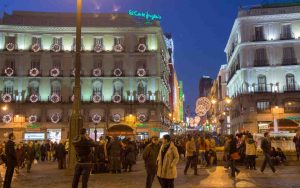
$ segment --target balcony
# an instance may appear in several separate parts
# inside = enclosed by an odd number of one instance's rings
[[[283,40],[290,40],[295,38],[294,33],[290,32],[288,33],[284,33],[280,34],[280,39]]]
[[[297,65],[297,58],[283,58],[282,61],[282,65]]]
[[[294,84],[287,84],[289,85],[285,85],[283,88],[284,92],[299,92],[300,90],[300,85]]]
[[[257,93],[265,93],[272,92],[272,86],[274,85],[266,84],[257,84],[253,86],[254,92]]]
[[[264,60],[254,60],[254,66],[257,67],[269,66],[269,63],[267,59],[262,59]]]
[[[266,41],[265,36],[262,34],[256,34],[258,35],[253,35],[253,37],[252,41],[255,42],[262,41]]]

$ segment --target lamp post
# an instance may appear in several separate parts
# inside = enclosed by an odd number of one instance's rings
[[[82,0],[77,0],[76,24],[76,46],[75,67],[75,79],[74,96],[74,100],[72,110],[72,114],[70,119],[69,134],[69,152],[68,169],[70,170],[74,169],[76,160],[75,151],[75,149],[72,143],[73,139],[77,137],[79,133],[79,129],[83,127],[83,118],[80,111],[81,101],[80,102],[81,94],[80,76],[81,62],[81,26],[82,4]]]
[[[99,124],[95,123],[94,124],[94,134],[95,142],[97,142],[97,125]]]

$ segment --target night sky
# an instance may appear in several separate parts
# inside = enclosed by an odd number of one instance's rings
[[[162,25],[164,32],[171,32],[173,36],[175,48],[175,66],[179,79],[183,81],[186,100],[186,104],[193,106],[198,96],[198,86],[199,78],[203,75],[207,75],[215,78],[221,65],[226,63],[224,51],[225,46],[238,10],[238,7],[242,5],[255,5],[261,3],[263,0],[83,0],[84,3],[83,8],[84,12],[93,12],[97,13],[106,12],[126,12],[130,9],[136,9],[140,11],[148,11],[152,13],[159,13],[162,17]],[[76,0],[0,0],[0,11],[10,12],[14,10],[39,11],[74,12],[76,9]],[[275,0],[269,0],[269,2],[279,2]]]

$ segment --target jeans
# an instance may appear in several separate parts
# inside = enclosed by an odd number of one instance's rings
[[[273,172],[275,172],[276,171],[272,163],[270,154],[268,153],[264,153],[265,158],[264,159],[261,169],[262,173],[264,171],[267,164],[269,164],[270,167]]]
[[[9,188],[11,187],[11,183],[14,171],[14,166],[12,165],[8,165],[5,173],[5,176],[3,188]]]
[[[184,173],[186,173],[189,167],[192,165],[192,166],[194,169],[194,174],[197,174],[197,164],[194,162],[195,158],[194,156],[188,156],[187,159],[186,165],[184,171]]]
[[[146,187],[147,188],[151,188],[155,177],[156,175],[156,173],[149,173],[147,172]]]
[[[246,166],[251,168],[249,169],[255,169],[256,167],[256,155],[249,155],[247,156],[248,162],[248,166]]]
[[[72,188],[78,188],[79,181],[81,174],[82,176],[82,188],[86,188],[88,187],[87,185],[88,181],[92,166],[91,164],[87,164],[77,163],[75,167],[75,170],[72,184]]]
[[[159,182],[161,186],[161,188],[174,188],[174,179],[167,179],[158,177]]]
[[[241,171],[237,169],[235,165],[235,160],[230,159],[230,163],[231,173],[231,177],[235,177],[237,172],[238,173]]]
[[[206,160],[205,151],[200,151],[200,159],[201,165],[205,166],[207,164]]]

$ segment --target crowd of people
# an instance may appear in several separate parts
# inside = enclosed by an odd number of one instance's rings
[[[223,154],[224,167],[228,170],[230,175],[233,179],[240,173],[240,169],[237,168],[237,164],[242,165],[251,170],[257,170],[256,161],[258,143],[254,139],[252,134],[248,132],[232,135],[225,136],[200,132],[193,132],[183,135],[164,135],[162,140],[155,136],[148,140],[137,141],[129,138],[111,137],[100,137],[99,141],[95,142],[87,136],[85,129],[82,129],[79,137],[72,143],[75,147],[77,164],[76,164],[72,187],[78,187],[79,179],[82,174],[82,181],[83,187],[87,187],[87,184],[90,173],[103,173],[108,172],[115,174],[126,172],[131,172],[139,154],[144,159],[147,176],[146,181],[146,188],[151,188],[155,177],[157,177],[162,188],[174,188],[174,180],[177,176],[177,163],[183,159],[186,163],[183,173],[187,175],[189,169],[193,169],[194,175],[198,175],[198,164],[202,168],[207,168],[217,165],[218,160],[217,157],[217,147],[222,146],[224,155]],[[53,162],[57,161],[58,169],[65,169],[66,165],[69,143],[61,141],[58,143],[49,141],[41,142],[26,142],[15,145],[14,140],[14,135],[11,133],[7,142],[0,145],[0,152],[1,160],[6,166],[4,188],[10,188],[12,176],[14,172],[19,173],[20,169],[25,168],[29,174],[33,164],[44,162]],[[260,147],[262,149],[264,158],[260,171],[263,173],[267,164],[275,174],[276,172],[274,165],[279,165],[285,162],[287,159],[283,151],[279,148],[272,147],[269,133],[266,132],[261,142]],[[293,140],[295,144],[298,161],[300,153],[300,135],[298,132]]]

